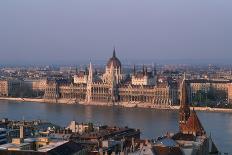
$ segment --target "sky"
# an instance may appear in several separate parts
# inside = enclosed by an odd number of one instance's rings
[[[197,61],[202,60],[223,61],[225,60],[230,61],[232,58],[232,0],[0,0],[0,64],[48,63],[62,63],[77,62],[93,60],[106,60],[112,55],[113,47],[116,47],[117,56],[123,60],[186,60]]]

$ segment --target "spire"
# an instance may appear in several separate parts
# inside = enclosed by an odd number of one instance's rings
[[[145,67],[143,63],[143,75],[145,75]]]
[[[90,60],[89,68],[89,72],[92,71],[93,67],[92,69],[92,62]]]
[[[136,73],[136,66],[134,65],[133,71],[133,75],[137,74]]]
[[[181,93],[180,91],[181,95],[180,102],[180,106],[188,106],[189,108],[188,98],[188,94],[186,80],[186,75],[184,72],[183,82],[182,80],[181,87]]]
[[[116,51],[115,53],[116,49],[115,51],[115,45],[114,47],[113,54],[113,58],[117,57],[116,56]]]
[[[191,113],[190,112],[190,107],[188,99],[188,93],[187,88],[188,90],[188,85],[186,81],[186,76],[184,73],[184,77],[181,86],[181,92],[180,103],[179,120],[180,118],[179,124],[179,128],[181,133],[188,134],[192,134],[196,136],[201,136],[206,133],[205,132],[203,127],[194,109],[194,107]]]
[[[114,51],[116,51],[114,46],[113,53],[113,57],[116,57],[116,52]]]
[[[190,108],[188,100],[187,84],[186,83],[185,76],[183,80],[183,82],[182,80],[180,91],[181,91],[180,94],[180,114],[179,112],[180,118],[180,122],[186,122],[188,119],[190,115]]]
[[[185,76],[181,84],[181,89],[180,96],[181,94],[180,99],[180,106],[183,107],[187,104],[186,101],[186,89]]]
[[[88,81],[91,82],[93,81],[93,69],[91,61],[90,60],[89,68]]]
[[[148,72],[147,69],[147,65],[145,68],[145,74],[146,76]]]

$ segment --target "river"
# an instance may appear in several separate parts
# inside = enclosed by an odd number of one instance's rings
[[[160,110],[137,108],[123,108],[119,107],[97,106],[74,105],[60,104],[34,103],[30,102],[23,102],[0,100],[0,118],[6,117],[10,119],[15,119],[20,120],[24,118],[28,120],[39,119],[52,122],[62,126],[66,126],[71,120],[75,120],[79,122],[92,122],[98,125],[102,125],[104,124],[116,126],[126,126],[140,129],[142,133],[141,136],[143,138],[154,138],[162,135],[168,132],[178,132],[178,111],[164,110]],[[232,113],[201,112],[197,112],[200,119],[207,133],[212,135],[213,139],[218,147],[220,151],[232,153]]]

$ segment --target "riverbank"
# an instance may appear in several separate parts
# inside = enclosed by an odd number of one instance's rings
[[[75,104],[86,105],[105,106],[117,106],[129,108],[148,108],[152,109],[169,110],[178,110],[179,108],[179,106],[160,106],[147,103],[131,103],[123,102],[114,104],[110,103],[96,102],[92,102],[88,103],[81,101],[77,102],[77,100],[73,99],[56,99],[58,100],[52,99],[34,98],[20,98],[4,97],[0,97],[0,100],[16,101],[23,102],[36,102],[40,103],[59,104]],[[232,113],[232,109],[215,108],[205,107],[194,107],[194,110],[196,111],[200,111],[217,112]]]

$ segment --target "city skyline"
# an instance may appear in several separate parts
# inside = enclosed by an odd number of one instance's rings
[[[198,63],[208,61],[208,63],[229,63],[229,59],[232,58],[231,52],[232,48],[230,44],[232,40],[231,35],[230,7],[232,2],[228,1],[210,1],[210,3],[199,1],[193,1],[187,2],[179,0],[171,2],[155,1],[138,2],[124,1],[111,2],[102,0],[97,2],[83,1],[71,1],[67,2],[57,1],[32,1],[25,0],[23,1],[1,2],[0,9],[0,16],[1,20],[0,31],[0,42],[1,64],[55,64],[62,64],[93,60],[106,60],[112,53],[113,46],[115,46],[119,57],[122,61],[135,60],[170,61],[178,62],[183,59],[183,63],[192,61]]]
[[[190,1],[182,0],[167,1],[159,0],[148,0],[144,1],[134,0],[71,0],[67,1],[61,0],[9,0],[0,2],[0,154],[57,155],[71,154],[84,155],[166,155],[170,154],[187,155],[213,155],[230,154],[232,143],[231,121],[232,113],[232,20],[232,1],[224,0],[194,0]]]

